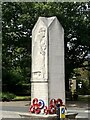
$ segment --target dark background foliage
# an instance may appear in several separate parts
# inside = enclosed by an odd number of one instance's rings
[[[62,3],[58,3],[52,2],[53,3],[47,2],[39,2],[41,3],[35,2],[30,3],[28,2],[5,2],[3,3],[2,4],[2,77],[3,81],[2,84],[8,86],[12,85],[13,86],[17,85],[30,84],[31,74],[31,45],[32,41],[31,38],[32,34],[32,30],[39,16],[43,16],[48,17],[53,16],[57,16],[57,17],[64,29],[65,35],[64,34],[65,46],[65,77],[66,89],[68,92],[69,88],[69,78],[72,78],[73,74],[75,74],[74,71],[75,68],[84,67],[85,58],[90,47],[90,10],[89,1],[88,3],[84,2],[76,3],[71,2],[71,3],[66,2]],[[9,89],[10,88],[6,89],[9,90]]]

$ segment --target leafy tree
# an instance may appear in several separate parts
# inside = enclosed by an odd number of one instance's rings
[[[72,74],[75,67],[76,68],[83,66],[83,62],[85,61],[85,56],[86,56],[90,46],[90,39],[89,41],[90,35],[90,13],[89,15],[90,10],[89,6],[89,2],[75,3],[71,2],[71,3],[66,2],[62,3],[48,2],[39,2],[41,3],[35,2],[30,3],[26,2],[27,3],[13,2],[9,3],[5,1],[2,5],[2,22],[3,50],[3,74],[5,73],[5,74],[12,69],[16,70],[18,66],[19,66],[22,72],[22,76],[24,77],[24,80],[29,82],[29,80],[31,68],[30,63],[31,65],[31,38],[30,36],[32,35],[31,32],[39,16],[44,16],[48,17],[53,16],[57,16],[58,19],[62,25],[64,29],[65,33],[65,70],[66,88],[68,91],[68,81],[71,76],[72,78]],[[5,82],[6,80],[3,75],[3,78]],[[8,75],[9,74],[5,75],[8,76]]]
[[[2,29],[3,45],[2,43],[3,52],[2,50],[3,55],[2,60],[3,58],[3,70],[2,68],[3,76],[3,84],[11,84],[26,83],[30,83],[30,68],[31,64],[30,46],[30,37],[28,27],[23,25],[23,22],[21,22],[22,18],[19,18],[22,16],[18,16],[22,13],[22,10],[19,4],[15,3],[3,3],[2,8],[3,13],[2,22]]]

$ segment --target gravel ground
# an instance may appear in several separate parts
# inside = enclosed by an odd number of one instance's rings
[[[3,118],[7,118],[8,115],[8,118],[17,118],[21,118],[18,113],[19,112],[9,111],[2,111],[2,106],[14,106],[25,107],[29,107],[30,103],[30,101],[13,101],[9,102],[0,102],[0,117],[1,119],[3,115]],[[89,103],[83,103],[79,101],[75,102],[77,101],[69,101],[66,103],[66,107],[70,109],[77,109],[78,111],[79,108],[84,109],[84,108],[88,110],[89,109],[90,111]],[[9,120],[10,119],[8,119],[8,120]]]
[[[4,106],[16,106],[23,107],[21,106],[25,107],[23,106],[29,106],[30,105],[30,101],[11,101],[9,102],[0,102],[0,107],[1,105]]]
[[[8,118],[21,118],[17,112],[4,111],[2,111],[2,114],[3,118],[7,118],[8,115]]]

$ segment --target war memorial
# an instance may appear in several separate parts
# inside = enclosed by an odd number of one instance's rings
[[[31,104],[29,109],[29,113],[31,114],[20,115],[22,116],[37,119],[35,118],[41,119],[39,118],[47,120],[46,119],[46,118],[49,120],[57,120],[57,118],[68,119],[68,115],[69,116],[74,119],[77,114],[66,114],[65,101],[65,71],[64,52],[64,30],[62,26],[58,20],[57,17],[53,16],[54,17],[39,17],[32,31],[32,68],[31,87]]]

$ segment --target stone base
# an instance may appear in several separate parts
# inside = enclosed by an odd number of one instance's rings
[[[75,119],[78,114],[79,113],[70,113],[68,112],[65,116],[67,117],[65,118],[74,119]]]
[[[31,119],[32,120],[57,120],[57,115],[56,114],[50,115],[37,114],[24,113],[19,113],[19,115],[23,118],[29,118],[29,120]]]
[[[19,113],[19,115],[23,118],[28,118],[36,120],[36,119],[41,120],[39,119],[44,120],[60,120],[58,119],[56,114],[50,115],[37,114],[25,113]],[[66,116],[65,120],[74,119],[75,119],[78,113],[68,113],[64,116]]]

